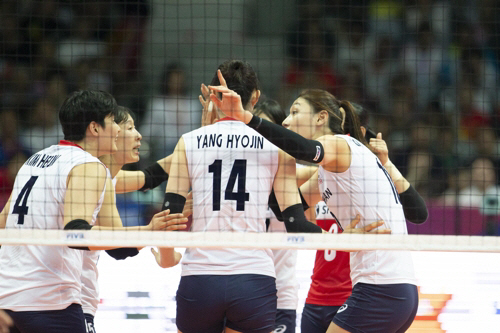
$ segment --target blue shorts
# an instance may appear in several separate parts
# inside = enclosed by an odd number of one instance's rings
[[[96,333],[94,323],[94,316],[90,314],[84,313],[86,328],[86,332],[89,333]]]
[[[373,284],[357,283],[353,288],[352,294],[337,312],[333,320],[335,324],[352,333],[394,333],[405,332],[410,326],[416,315],[418,307],[418,291],[416,286],[411,284],[389,284],[377,285]]]
[[[332,321],[340,306],[325,306],[310,304],[306,303],[303,309],[301,320],[301,332],[314,333],[326,333],[326,332]]]
[[[296,310],[282,309],[277,309],[276,316],[276,321],[275,326],[274,333],[295,333],[296,323]]]
[[[221,333],[225,326],[237,331],[248,333],[270,333],[274,327],[276,314],[277,300],[275,278],[266,275],[248,274],[239,274],[237,275],[197,275],[185,276],[181,278],[176,298],[177,306],[176,324],[178,329],[184,333]]]
[[[77,304],[72,304],[64,310],[36,311],[16,311],[4,310],[10,315],[14,322],[15,327],[11,329],[11,333],[69,333],[86,333],[85,320],[81,305]]]

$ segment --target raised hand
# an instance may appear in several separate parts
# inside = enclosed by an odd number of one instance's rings
[[[231,117],[238,120],[248,123],[249,119],[246,113],[250,114],[250,120],[252,116],[250,112],[245,112],[241,101],[241,97],[235,92],[227,88],[226,82],[221,73],[219,69],[217,73],[221,84],[222,85],[216,86],[209,86],[210,92],[210,98],[217,108],[227,116]],[[221,93],[221,99],[219,99],[216,93]]]
[[[361,228],[356,228],[357,225],[360,221],[360,216],[358,213],[355,218],[350,222],[349,226],[344,229],[343,233],[356,233],[358,234],[369,233],[390,234],[392,230],[388,229],[379,229],[377,228],[383,225],[384,225],[384,221],[381,220],[367,225]]]
[[[169,231],[176,230],[181,230],[186,228],[188,219],[182,214],[169,214],[170,210],[167,209],[154,215],[150,222],[148,226],[151,230],[165,230]]]
[[[376,138],[371,138],[369,143],[373,150],[373,151],[377,156],[382,164],[383,165],[387,165],[385,164],[389,161],[388,152],[388,148],[386,143],[382,138],[382,133],[379,132]]]
[[[199,97],[200,102],[203,108],[202,113],[201,126],[204,126],[212,124],[218,119],[218,113],[215,107],[214,108],[214,103],[210,99],[210,92],[208,88],[205,84],[201,84],[201,93],[202,93]]]

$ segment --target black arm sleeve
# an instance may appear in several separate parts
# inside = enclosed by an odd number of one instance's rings
[[[69,222],[64,226],[64,230],[91,230],[92,226],[86,221],[82,219],[76,219]],[[70,246],[69,247],[69,248],[88,251],[90,250],[88,247]]]
[[[168,181],[168,175],[161,166],[157,162],[141,170],[145,176],[145,183],[143,187],[138,191],[146,191],[154,188],[166,181]]]
[[[164,198],[164,202],[162,208],[163,210],[170,209],[170,214],[181,213],[183,211],[186,200],[186,198],[178,194],[170,192],[169,192],[165,194]]]
[[[306,217],[305,217],[303,208],[301,204],[296,204],[285,209],[282,213],[284,220],[285,225],[287,232],[294,233],[298,232],[305,233],[322,233],[322,230],[319,226],[307,221]]]
[[[297,159],[313,163],[317,163],[321,162],[324,156],[324,149],[321,143],[315,140],[309,140],[296,133],[281,126],[262,119],[254,115],[248,125],[258,132],[272,143],[290,155]]]
[[[136,256],[139,252],[140,251],[136,248],[116,248],[118,249],[106,250],[106,253],[112,257],[117,260],[123,260],[127,258],[127,257],[131,257]]]
[[[269,197],[269,199],[268,203],[269,207],[279,221],[283,222],[283,217],[278,203],[275,194],[274,189],[273,189]],[[305,211],[310,208],[302,194],[299,187],[299,189],[298,189],[303,208],[304,212]]]
[[[410,187],[405,191],[399,194],[404,211],[405,216],[407,220],[413,223],[417,224],[421,224],[425,222],[428,217],[428,211],[425,203],[423,199],[410,183]]]

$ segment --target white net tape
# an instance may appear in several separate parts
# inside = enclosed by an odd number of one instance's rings
[[[82,231],[5,229],[0,231],[0,244],[21,245],[48,245],[130,247],[156,246],[173,247],[239,248],[331,249],[348,251],[357,250],[373,250],[377,249],[386,250],[437,251],[470,252],[500,252],[500,237],[469,236],[423,235],[329,234],[297,234],[275,233],[246,233],[224,232],[178,232]]]

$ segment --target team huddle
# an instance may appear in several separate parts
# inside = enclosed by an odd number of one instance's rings
[[[192,215],[191,231],[354,233],[382,233],[407,234],[406,220],[416,223],[425,221],[427,212],[424,201],[389,160],[387,148],[380,134],[370,138],[366,133],[366,124],[360,124],[355,104],[340,100],[323,90],[304,90],[293,103],[288,117],[273,101],[261,101],[257,74],[245,61],[229,60],[220,65],[209,86],[202,85],[201,103],[203,107],[202,127],[181,136],[173,153],[141,171],[121,171],[124,164],[138,162],[142,136],[136,129],[131,111],[117,104],[110,94],[100,91],[76,91],[65,100],[58,113],[65,140],[34,155],[19,169],[11,196],[0,216],[0,228],[30,229],[172,231],[186,228],[187,216]],[[296,324],[297,290],[295,275],[296,250],[220,248],[187,248],[183,257],[171,247],[151,250],[158,264],[166,268],[181,263],[182,271],[176,298],[177,305],[176,322],[179,333],[215,332],[294,332]],[[11,332],[87,333],[96,331],[93,322],[99,304],[97,260],[102,249],[117,260],[137,255],[139,248],[126,248],[5,245],[0,248],[0,310],[0,328],[7,332],[12,319]],[[360,251],[348,253],[327,250],[317,252],[311,286],[301,320],[301,332],[405,332],[414,320],[419,305],[411,255],[408,251]],[[123,227],[116,204],[116,194],[154,188],[165,182],[166,190],[163,207],[145,227]],[[317,166],[297,167],[296,159]]]

